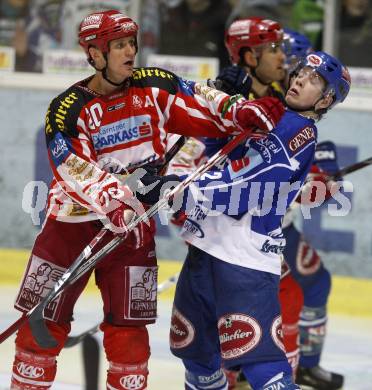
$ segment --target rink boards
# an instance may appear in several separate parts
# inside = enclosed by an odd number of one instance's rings
[[[339,314],[348,316],[367,317],[372,317],[372,309],[370,299],[372,295],[372,280],[368,279],[356,278],[334,275],[332,279],[332,290],[329,305],[329,312],[332,314]],[[20,283],[29,255],[29,250],[4,249],[0,249],[0,286],[9,285],[16,287]],[[159,260],[159,283],[163,282],[178,272],[183,264],[179,261]],[[160,294],[160,299],[171,299],[174,292],[174,286]],[[98,291],[94,283],[93,279],[91,279],[87,288],[88,291],[93,293]]]

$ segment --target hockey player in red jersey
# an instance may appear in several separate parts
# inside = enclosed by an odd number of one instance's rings
[[[96,70],[94,75],[75,84],[51,101],[45,121],[46,142],[54,178],[50,187],[46,222],[36,240],[15,305],[18,310],[26,312],[42,299],[84,248],[102,228],[101,219],[111,231],[103,245],[119,231],[126,239],[95,268],[95,278],[102,295],[104,318],[101,328],[104,334],[104,347],[109,365],[107,373],[107,389],[146,389],[150,351],[146,326],[156,320],[156,299],[157,265],[155,251],[153,222],[140,224],[135,230],[128,232],[126,226],[136,212],[144,212],[140,202],[148,203],[161,193],[155,189],[144,194],[134,194],[118,175],[131,173],[136,168],[162,159],[167,145],[168,132],[175,131],[181,134],[223,137],[258,128],[269,132],[284,113],[281,104],[274,99],[263,99],[252,103],[245,101],[234,104],[228,95],[204,86],[183,80],[172,73],[156,68],[133,69],[137,48],[137,23],[116,10],[89,14],[80,24],[79,41],[86,53],[89,62]],[[51,388],[56,374],[56,359],[62,348],[69,332],[75,303],[88,281],[87,273],[55,299],[45,311],[48,329],[58,342],[56,348],[42,348],[36,342],[27,323],[17,332],[15,357],[10,389],[44,390]],[[161,185],[175,177],[156,177]]]

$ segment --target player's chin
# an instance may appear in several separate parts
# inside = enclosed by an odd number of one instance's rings
[[[298,95],[292,95],[287,93],[287,94],[285,97],[285,101],[289,107],[293,108],[294,109],[299,109],[301,108],[301,104],[300,104]]]
[[[286,72],[284,68],[279,68],[281,69],[277,69],[276,74],[276,78],[275,80],[281,81],[285,78],[286,74]]]
[[[122,75],[124,79],[131,77],[133,74],[133,66],[129,66],[125,65],[122,70]]]

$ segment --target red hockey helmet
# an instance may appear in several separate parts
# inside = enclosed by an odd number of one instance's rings
[[[104,54],[108,52],[108,45],[110,41],[124,37],[133,36],[137,37],[138,26],[132,19],[116,10],[107,10],[109,11],[96,12],[86,16],[80,24],[78,36],[79,36],[79,44],[83,47],[89,58],[89,53],[88,51],[89,47],[94,46],[101,50]]]
[[[283,31],[279,23],[271,20],[255,17],[242,19],[233,22],[225,33],[225,45],[230,55],[232,63],[237,64],[241,58],[239,54],[242,47],[249,47],[251,48],[260,46],[267,43],[274,43],[282,40],[283,36]]]

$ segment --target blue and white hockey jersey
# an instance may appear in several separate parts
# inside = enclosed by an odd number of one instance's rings
[[[182,230],[182,237],[189,243],[219,259],[234,264],[279,275],[281,267],[281,255],[286,244],[281,229],[281,221],[288,207],[299,192],[309,171],[313,161],[316,144],[317,132],[314,121],[288,110],[273,131],[265,139],[248,141],[234,150],[230,155],[222,169],[208,172],[193,184],[185,194],[183,206],[188,216]]]

